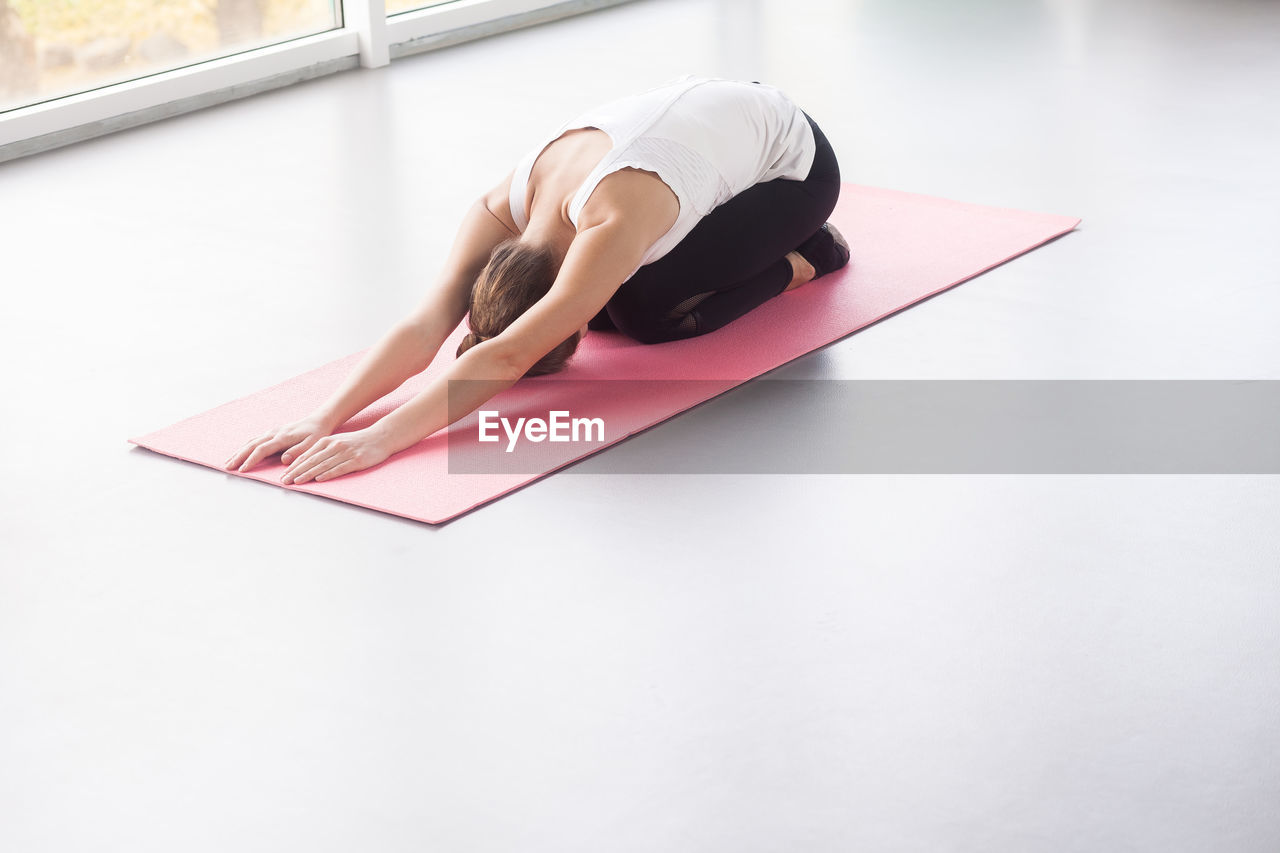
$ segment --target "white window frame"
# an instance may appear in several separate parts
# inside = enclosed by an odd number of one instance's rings
[[[386,17],[385,0],[341,0],[343,26],[326,32],[258,48],[0,113],[0,162],[334,72],[357,67],[379,68],[396,58],[621,3],[630,0],[460,0]]]

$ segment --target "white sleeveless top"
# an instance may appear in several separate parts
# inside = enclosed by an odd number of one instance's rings
[[[576,227],[580,212],[602,177],[628,166],[656,172],[678,197],[681,212],[670,230],[654,244],[641,262],[642,266],[665,256],[714,208],[757,183],[778,179],[805,180],[817,151],[813,131],[802,110],[778,89],[767,85],[687,75],[637,95],[625,97],[587,111],[566,122],[520,160],[512,178],[509,201],[512,218],[522,232],[527,227],[526,204],[527,183],[534,163],[544,148],[569,130],[594,126],[610,135],[614,145],[590,172],[571,201],[568,216]]]

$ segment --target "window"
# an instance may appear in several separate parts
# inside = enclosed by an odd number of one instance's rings
[[[400,57],[627,2],[623,0],[0,0],[0,162],[325,74],[361,67],[376,68]]]
[[[15,108],[340,27],[340,11],[331,0],[63,0],[0,0],[0,111]]]
[[[386,0],[386,11],[388,15],[425,8],[442,5],[445,3],[452,2],[452,0]]]

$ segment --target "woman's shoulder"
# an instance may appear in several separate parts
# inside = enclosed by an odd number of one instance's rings
[[[679,218],[682,208],[679,197],[656,173],[628,166],[606,174],[590,190],[589,196],[583,201],[575,216],[575,226],[579,231],[608,222],[616,223],[648,248],[674,227]]]
[[[483,194],[482,198],[487,209],[506,227],[514,234],[521,233],[511,213],[510,196],[512,183],[515,173],[514,169],[505,176],[503,180]]]

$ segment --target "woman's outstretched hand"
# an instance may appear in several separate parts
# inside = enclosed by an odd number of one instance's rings
[[[300,484],[309,480],[326,481],[342,475],[372,467],[386,460],[393,453],[384,435],[374,427],[357,431],[327,436],[314,443],[310,448],[298,455],[282,477],[282,484]]]
[[[225,469],[237,468],[241,472],[248,471],[268,456],[282,452],[281,462],[289,466],[280,481],[285,484],[303,483],[309,480],[325,480],[378,465],[390,456],[393,450],[382,431],[372,427],[361,430],[333,435],[325,424],[314,418],[306,418],[269,431],[249,441],[225,463]]]
[[[237,468],[241,473],[250,470],[267,457],[277,453],[282,453],[281,463],[287,464],[309,450],[319,441],[330,434],[332,430],[318,419],[309,417],[268,431],[250,440],[224,464],[225,469]]]

